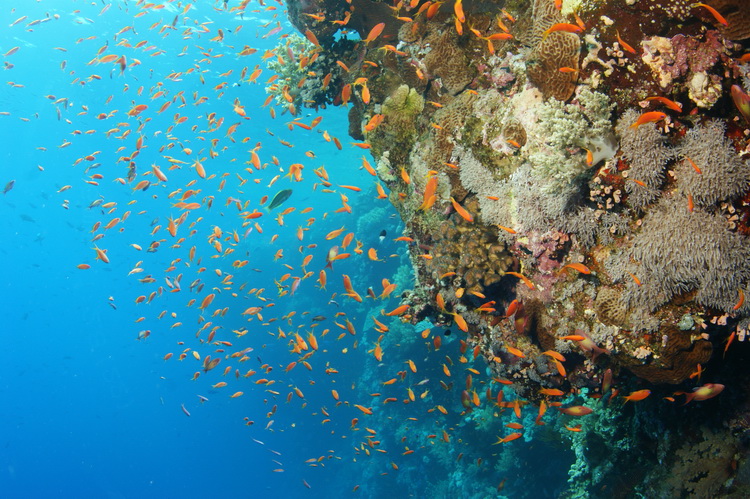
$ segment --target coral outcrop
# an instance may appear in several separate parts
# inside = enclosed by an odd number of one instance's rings
[[[410,259],[418,277],[415,291],[403,294],[412,324],[425,320],[461,335],[465,350],[473,347],[493,378],[507,381],[516,394],[538,404],[549,401],[545,393],[586,394],[622,406],[612,391],[646,386],[660,403],[642,402],[637,421],[663,421],[681,409],[663,409],[706,381],[705,365],[712,383],[727,382],[728,369],[722,356],[750,323],[750,197],[749,129],[728,95],[733,84],[747,84],[748,69],[740,42],[748,37],[746,3],[729,0],[706,0],[730,20],[726,28],[701,5],[686,1],[560,2],[554,1],[402,3],[385,13],[380,2],[353,1],[350,7],[332,0],[324,4],[330,13],[350,12],[354,28],[363,38],[376,23],[385,22],[390,33],[375,40],[325,44],[316,61],[342,61],[349,71],[333,68],[313,72],[332,75],[325,102],[351,106],[352,134],[362,134],[377,162],[378,180],[390,190],[388,197],[403,218]],[[675,439],[667,446],[685,456],[669,463],[677,477],[691,476],[690,483],[664,482],[669,495],[722,491],[730,474],[692,475],[695,464]],[[599,456],[601,476],[610,474],[617,462],[655,461],[637,445],[654,436],[632,431],[619,439],[635,455]],[[733,453],[723,448],[714,452],[724,463]],[[627,483],[628,490],[647,489],[645,472],[643,484]],[[605,432],[604,426],[591,425],[590,432]],[[677,431],[690,432],[690,420]],[[707,429],[706,442],[717,433]],[[583,476],[594,468],[581,466]]]

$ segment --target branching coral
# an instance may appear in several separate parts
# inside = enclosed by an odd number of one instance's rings
[[[718,497],[725,483],[730,477],[730,472],[737,450],[730,435],[725,431],[715,431],[704,427],[699,442],[694,442],[695,436],[686,442],[674,455],[673,460],[674,464],[665,480],[659,482],[658,487],[662,493],[673,497],[686,494],[692,497]]]
[[[286,107],[291,103],[286,99],[285,93],[294,99],[294,106],[301,107],[303,99],[298,88],[300,82],[306,79],[308,70],[302,67],[295,59],[299,57],[309,57],[314,45],[305,38],[296,34],[291,34],[284,43],[280,43],[276,49],[277,57],[268,58],[267,67],[281,77],[266,87],[266,92],[274,96],[276,103]]]

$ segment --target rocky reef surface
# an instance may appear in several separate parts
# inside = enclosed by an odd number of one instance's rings
[[[750,319],[750,109],[750,7],[743,1],[576,0],[430,1],[314,0],[289,3],[289,15],[301,35],[290,37],[271,63],[281,76],[267,90],[292,112],[303,107],[348,106],[349,134],[372,152],[379,188],[401,214],[417,282],[403,297],[405,323],[429,322],[463,332],[465,344],[486,360],[487,375],[510,385],[518,396],[542,407],[556,407],[571,418],[566,433],[576,454],[568,497],[747,495],[750,485],[748,446],[750,416],[745,341]],[[626,405],[612,401],[631,392]]]

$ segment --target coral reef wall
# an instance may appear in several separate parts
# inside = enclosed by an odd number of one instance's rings
[[[744,341],[750,315],[750,165],[747,158],[750,71],[748,6],[740,1],[577,0],[402,2],[317,0],[290,4],[290,18],[305,37],[287,41],[305,54],[305,63],[285,64],[286,78],[268,88],[293,111],[305,106],[347,105],[351,135],[373,154],[380,198],[386,195],[401,215],[417,280],[414,291],[405,295],[403,320],[415,324],[423,320],[464,332],[467,344],[486,360],[488,375],[510,382],[515,393],[537,404],[559,404],[550,393],[587,394],[592,404],[614,398],[613,386],[625,391],[636,388],[658,392],[628,417],[654,420],[681,412],[676,407],[698,387],[715,395],[700,374],[708,369],[714,383],[748,373],[723,356],[732,343]],[[627,486],[656,494],[719,493],[737,468],[734,442],[730,450],[699,417],[687,416],[661,450],[637,458],[655,460],[658,453],[689,451],[678,435],[689,431],[705,437],[695,447],[731,464],[712,477],[680,485],[679,479],[664,481],[654,472]],[[743,403],[725,404],[724,436],[744,433]],[[690,476],[700,458],[672,463],[674,472]],[[651,432],[630,432],[630,446],[660,438]],[[722,394],[722,398],[743,401],[743,388]],[[602,452],[621,457],[601,439]]]

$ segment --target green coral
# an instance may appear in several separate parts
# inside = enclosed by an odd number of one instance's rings
[[[588,171],[589,167],[586,163],[584,153],[570,154],[571,149],[590,149],[594,155],[594,163],[614,154],[615,149],[611,139],[613,135],[610,118],[610,114],[613,106],[607,95],[584,88],[578,96],[578,104],[567,104],[551,98],[537,108],[538,121],[532,132],[535,144],[529,157],[536,177],[541,180],[541,190],[546,193],[554,193],[568,186],[578,177]]]
[[[408,165],[408,156],[418,134],[415,122],[424,109],[424,98],[414,89],[406,85],[401,85],[381,104],[381,113],[384,117],[383,123],[371,132],[366,134],[366,138],[372,146],[374,156],[379,157],[386,151],[390,152],[389,159],[394,168],[398,171],[402,166]]]
[[[413,88],[411,88],[407,85],[401,85],[382,103],[382,113],[386,120],[403,125],[412,121],[415,117],[421,113],[424,108],[424,98]]]
[[[678,497],[686,495],[690,497],[718,497],[730,476],[733,461],[738,450],[730,433],[725,430],[710,430],[704,426],[699,442],[686,441],[682,447],[673,454],[674,460],[666,475],[652,482],[658,496],[665,497]]]
[[[572,432],[563,426],[563,421],[557,421],[558,429],[563,437],[570,440],[576,459],[569,469],[569,487],[564,497],[588,497],[588,492],[599,488],[608,481],[613,473],[617,473],[616,465],[622,456],[626,456],[636,443],[633,430],[623,423],[625,418],[620,405],[609,404],[597,404],[591,414],[570,421],[567,425],[581,424],[581,432]]]

